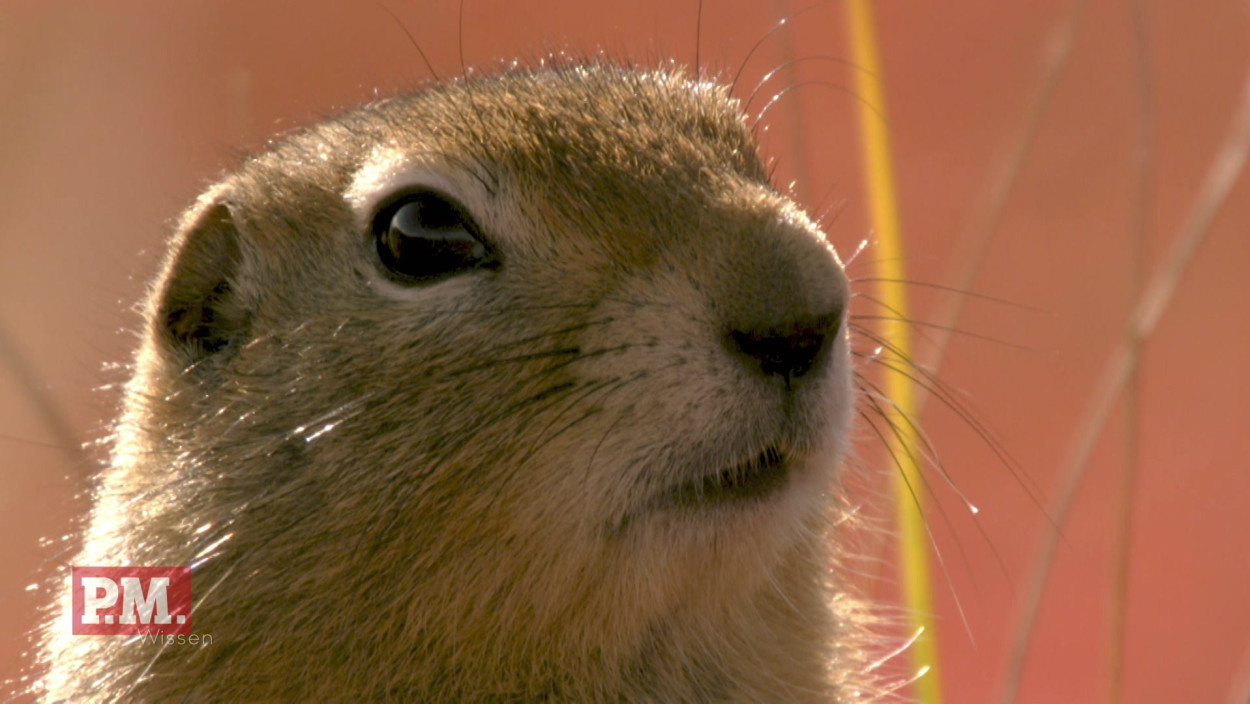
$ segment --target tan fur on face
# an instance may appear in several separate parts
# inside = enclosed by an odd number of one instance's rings
[[[836,320],[822,364],[799,380],[763,377],[724,340],[734,330],[766,330],[845,309],[846,278],[823,234],[770,184],[736,104],[721,87],[691,82],[680,73],[588,66],[509,74],[372,104],[294,136],[215,185],[187,214],[147,306],[145,337],[79,564],[189,564],[195,567],[195,631],[215,636],[206,649],[160,649],[115,638],[70,636],[64,618],[48,627],[46,683],[52,700],[118,701],[837,701],[855,675],[854,604],[839,594],[830,572],[830,514],[851,406],[846,339]],[[381,272],[368,226],[380,202],[419,186],[440,190],[463,204],[499,253],[500,266],[418,286],[397,283]],[[786,487],[757,501],[694,508],[670,504],[674,488],[753,458],[769,445],[783,449],[791,461]]]

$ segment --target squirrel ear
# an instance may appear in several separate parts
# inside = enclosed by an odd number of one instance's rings
[[[176,243],[157,293],[154,323],[156,333],[169,349],[193,364],[224,351],[245,335],[250,322],[250,313],[243,304],[237,288],[242,260],[239,232],[229,207],[221,202],[214,202],[193,215],[175,239]]]

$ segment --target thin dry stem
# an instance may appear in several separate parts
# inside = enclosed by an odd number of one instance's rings
[[[1120,704],[1123,697],[1127,622],[1129,601],[1134,505],[1139,467],[1140,399],[1140,364],[1133,363],[1124,392],[1124,454],[1119,495],[1117,539],[1113,549],[1115,567],[1111,596],[1110,636],[1108,654],[1108,704]],[[1137,299],[1140,294],[1144,268],[1144,249],[1149,227],[1148,216],[1153,198],[1153,175],[1155,128],[1152,78],[1150,72],[1150,51],[1146,28],[1143,0],[1129,0],[1128,7],[1133,38],[1135,92],[1138,105],[1137,133],[1134,154],[1135,191],[1130,214],[1130,250],[1129,301]],[[1135,361],[1140,358],[1143,339],[1128,330],[1125,340]]]
[[[1250,647],[1248,647],[1242,657],[1240,665],[1228,698],[1228,704],[1250,704]]]
[[[1055,29],[1044,47],[1044,66],[1040,85],[1020,133],[1012,142],[1014,147],[991,183],[990,197],[982,215],[960,239],[960,251],[954,259],[956,270],[947,279],[956,290],[970,290],[1001,224],[1008,203],[1015,189],[1027,157],[1035,141],[1060,79],[1067,65],[1081,16],[1088,0],[1075,0],[1063,22]],[[936,319],[936,325],[954,330],[967,302],[968,296],[955,296],[948,299],[946,307]],[[952,336],[950,332],[938,332],[931,351],[924,365],[935,373],[941,368]],[[915,409],[917,417],[921,417],[931,395],[921,390],[917,394]]]
[[[1095,388],[1061,473],[1062,479],[1049,513],[1056,525],[1062,525],[1085,475],[1089,460],[1111,412],[1124,389],[1137,362],[1137,347],[1128,340],[1148,341],[1167,308],[1192,257],[1209,232],[1211,226],[1243,171],[1250,151],[1250,74],[1244,80],[1242,100],[1235,114],[1229,134],[1217,152],[1192,208],[1161,268],[1143,292],[1128,321],[1126,336],[1112,353]],[[1037,616],[1045,584],[1059,539],[1059,530],[1053,529],[1043,532],[1033,565],[1032,577],[1027,584],[1005,674],[1002,702],[1011,704],[1016,701],[1032,628]]]
[[[811,160],[805,147],[805,127],[803,111],[797,108],[790,111],[789,118],[789,132],[791,136],[790,153],[796,161],[795,166],[796,182],[802,184],[801,188],[808,189],[812,181],[812,171]],[[798,73],[793,66],[796,62],[797,50],[793,31],[781,33],[780,41],[783,64],[788,64],[792,83],[796,81]],[[788,8],[781,8],[784,3],[776,2],[774,6],[782,16],[788,16]],[[803,193],[804,196],[810,197],[811,193]]]

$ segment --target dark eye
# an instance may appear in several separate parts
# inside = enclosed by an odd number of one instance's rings
[[[405,195],[379,211],[374,220],[373,227],[378,255],[384,268],[401,282],[417,284],[431,282],[473,269],[494,267],[499,264],[478,233],[478,228],[462,205],[443,194],[433,191],[419,191]]]

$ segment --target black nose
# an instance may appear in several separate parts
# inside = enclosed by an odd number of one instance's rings
[[[778,326],[733,328],[726,337],[726,344],[730,350],[740,356],[747,365],[765,376],[782,378],[787,384],[819,368],[822,362],[826,358],[833,339],[841,325],[842,311],[838,310],[830,314],[792,321]]]

